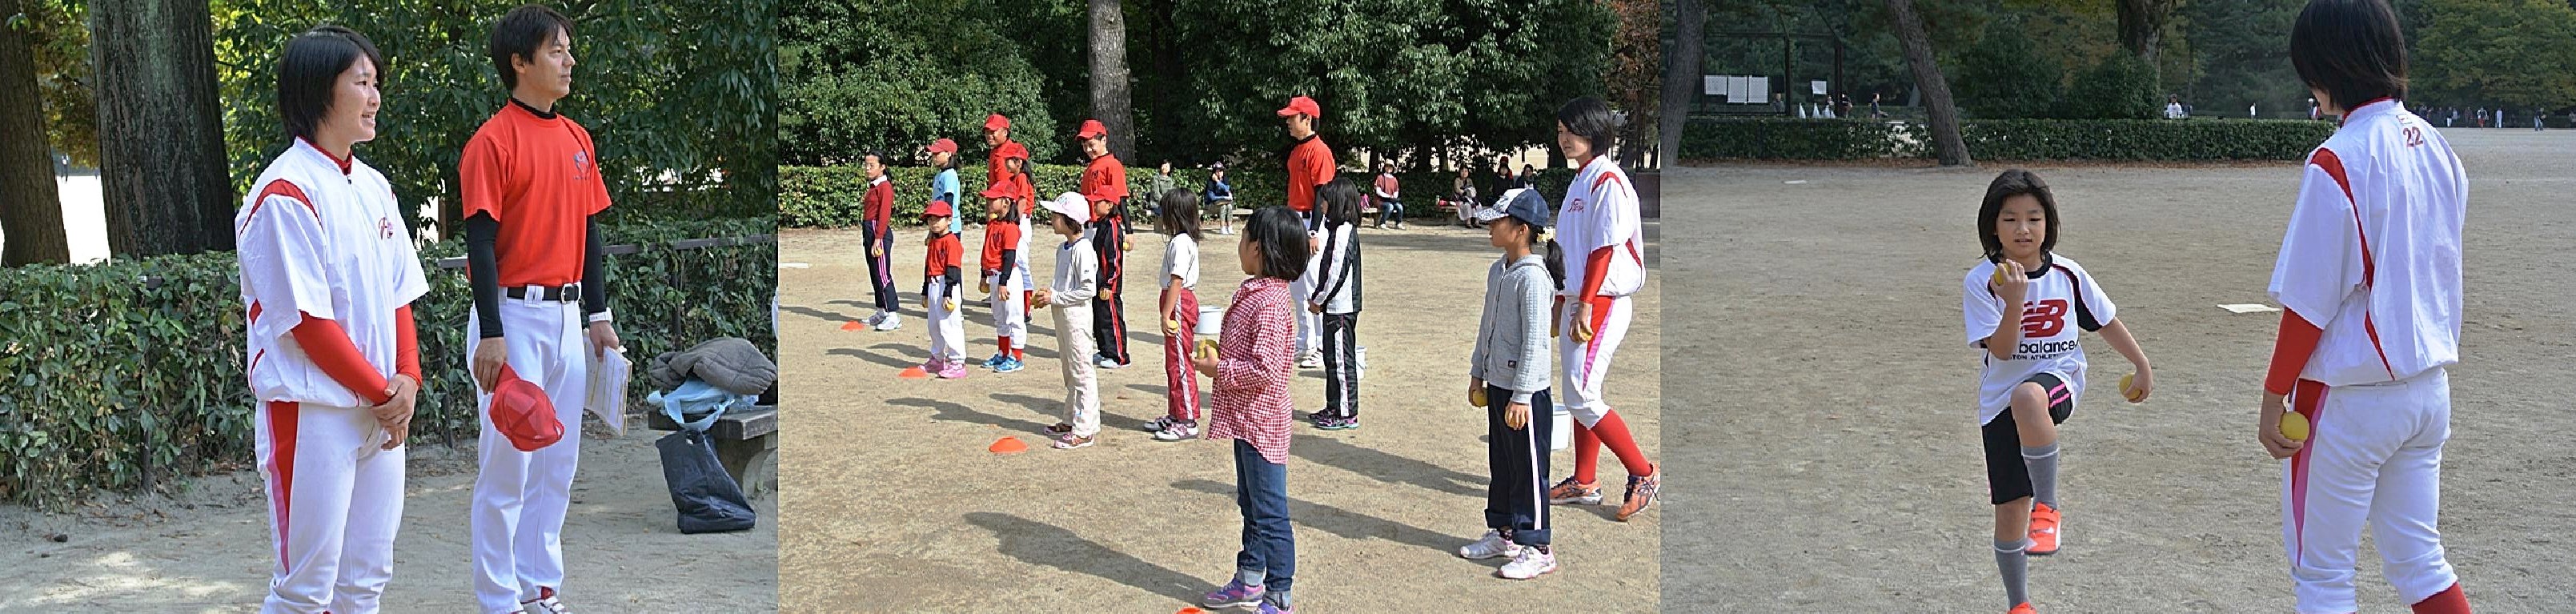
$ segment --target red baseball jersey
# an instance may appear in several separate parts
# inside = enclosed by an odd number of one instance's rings
[[[499,286],[562,286],[581,279],[588,218],[611,205],[591,137],[583,127],[566,117],[543,118],[517,105],[506,105],[483,124],[464,147],[459,164],[461,203],[465,217],[487,212],[500,224],[495,246]]]

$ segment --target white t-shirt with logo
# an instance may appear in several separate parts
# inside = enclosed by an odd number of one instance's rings
[[[398,347],[396,311],[428,292],[426,277],[387,179],[363,161],[352,159],[346,172],[325,153],[300,140],[264,170],[235,216],[240,289],[249,323],[246,342],[247,376],[255,397],[262,401],[291,401],[339,407],[365,407],[361,397],[324,373],[290,336],[304,314],[338,322],[367,363],[381,373],[395,372]]]
[[[1998,360],[1986,351],[1986,340],[1994,333],[2006,306],[1992,288],[1996,264],[1982,259],[1967,274],[1963,282],[1963,309],[1966,341],[1982,360],[1979,425],[1987,423],[2008,409],[2013,388],[2039,372],[2055,374],[2069,386],[2070,396],[2080,397],[2085,387],[2086,358],[2078,340],[2081,332],[2096,331],[2116,319],[2116,308],[2082,266],[2070,259],[2051,255],[2040,271],[2032,272],[2025,300],[2022,336],[2010,359]]]

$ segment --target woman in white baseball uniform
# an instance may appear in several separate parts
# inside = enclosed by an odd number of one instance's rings
[[[1550,489],[1551,504],[1598,504],[1603,500],[1595,476],[1600,447],[1609,447],[1629,474],[1625,497],[1615,517],[1623,522],[1646,509],[1659,489],[1660,474],[1637,446],[1623,420],[1609,406],[1603,394],[1608,368],[1633,316],[1632,294],[1640,290],[1645,280],[1641,216],[1634,186],[1611,155],[1621,120],[1600,99],[1585,97],[1569,102],[1558,111],[1556,141],[1566,159],[1580,168],[1556,214],[1558,241],[1566,254],[1566,286],[1561,290],[1560,345],[1564,403],[1577,422],[1575,437],[1576,465],[1572,476]]]
[[[2442,455],[2451,409],[2447,367],[2458,362],[2462,315],[2462,231],[2468,189],[2463,167],[2439,131],[2405,108],[2406,54],[2397,16],[2383,0],[2312,0],[2294,21],[2290,42],[2292,65],[2326,113],[2343,118],[2336,132],[2309,156],[2268,289],[2284,311],[2259,411],[2257,439],[2282,465],[2282,530],[2299,613],[2350,612],[2358,609],[2354,579],[2361,534],[2367,526],[2383,562],[2383,575],[2417,614],[2465,614],[2471,611],[2437,530]]]
[[[421,378],[410,303],[428,291],[423,271],[387,179],[353,156],[353,146],[375,138],[381,56],[367,38],[343,28],[325,25],[289,40],[278,67],[278,106],[293,143],[264,170],[236,217],[240,288],[247,315],[247,377],[258,402],[255,447],[268,496],[276,562],[262,613],[374,613],[392,570],[391,550],[402,511],[406,435]]]

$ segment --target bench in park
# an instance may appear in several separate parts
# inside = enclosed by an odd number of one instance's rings
[[[755,405],[747,408],[728,411],[707,429],[707,434],[712,438],[717,457],[727,472],[740,486],[747,498],[756,499],[776,489],[775,460],[777,448],[777,409],[775,405]],[[664,412],[648,412],[650,429],[660,431],[678,431],[681,427]]]

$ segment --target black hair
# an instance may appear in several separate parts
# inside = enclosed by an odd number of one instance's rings
[[[1176,188],[1160,195],[1160,200],[1157,216],[1159,227],[1165,234],[1188,235],[1195,241],[1203,238],[1200,231],[1199,196],[1187,189]]]
[[[569,37],[572,26],[571,20],[559,12],[543,5],[531,4],[512,10],[496,22],[490,36],[488,53],[505,89],[515,89],[517,76],[511,61],[513,57],[525,57],[533,62],[541,47],[552,40],[558,31]]]
[[[1547,239],[1545,243],[1544,264],[1557,290],[1562,291],[1565,283],[1566,273],[1561,245],[1553,239]]]
[[[1327,224],[1332,225],[1353,224],[1359,221],[1362,197],[1361,193],[1348,179],[1337,177],[1334,180],[1318,188],[1315,194],[1316,199],[1323,204],[1322,213]]]
[[[1566,127],[1569,132],[1588,141],[1593,156],[1606,156],[1617,143],[1617,134],[1621,126],[1621,119],[1600,99],[1586,96],[1568,102],[1557,111],[1555,119]]]
[[[2003,257],[2001,238],[1996,234],[1996,222],[2004,202],[2013,196],[2030,195],[2040,203],[2045,219],[2045,233],[2040,246],[2041,254],[2053,253],[2054,245],[2060,237],[2060,220],[2056,203],[2048,185],[2036,175],[2027,170],[2015,168],[2004,171],[1991,182],[1981,205],[1977,220],[1977,231],[1985,256],[1989,261],[2000,262]]]
[[[2408,80],[2406,49],[2396,14],[2385,0],[2311,0],[2296,17],[2290,35],[2290,54],[2293,67],[2304,84],[2327,93],[2334,103],[2347,111],[2379,98],[2405,98]]]
[[[1243,232],[1246,241],[1251,241],[1262,258],[1260,276],[1285,280],[1295,280],[1303,274],[1311,252],[1305,227],[1298,215],[1283,206],[1273,205],[1256,210],[1246,222]]]
[[[1057,222],[1061,222],[1079,230],[1083,228],[1084,224],[1073,220],[1069,215],[1059,212],[1050,210],[1046,212],[1049,214],[1048,220],[1052,229]]]
[[[359,59],[364,58],[373,65],[379,84],[383,79],[385,64],[377,48],[364,36],[341,26],[324,25],[305,32],[289,40],[280,58],[277,75],[277,105],[286,130],[291,138],[311,138],[334,101],[339,77]]]

